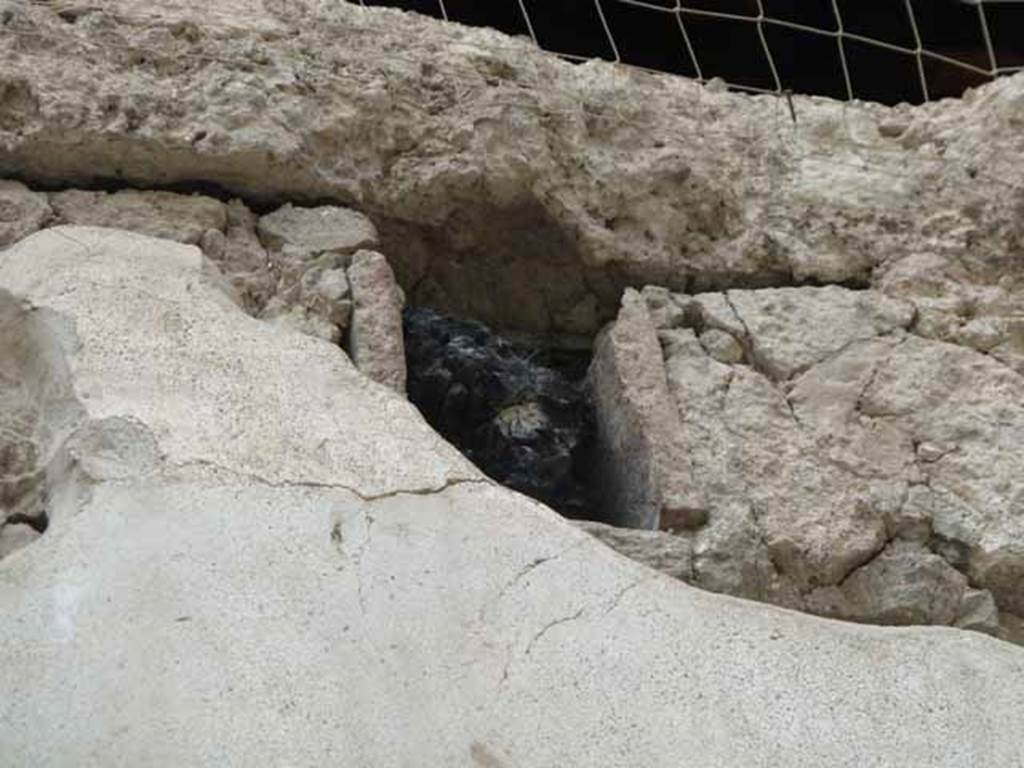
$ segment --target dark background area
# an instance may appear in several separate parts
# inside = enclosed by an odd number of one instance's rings
[[[704,77],[720,77],[735,86],[774,89],[776,85],[758,33],[756,0],[685,0],[682,13],[674,13],[675,0],[643,0],[644,7],[619,0],[598,0],[622,62],[686,76],[697,76],[679,23],[685,28]],[[525,8],[539,44],[547,50],[579,57],[616,59],[594,0],[463,0],[364,0],[365,5],[391,6],[442,18],[441,1],[451,21],[492,27],[513,35],[529,35],[530,31],[521,9]],[[762,28],[784,90],[846,99],[847,93],[837,38],[766,22]],[[917,103],[924,100],[916,56],[844,37],[843,44],[854,97],[892,104],[903,101]],[[914,12],[923,48],[989,71],[991,66],[976,5],[961,0],[914,0]],[[845,32],[912,49],[917,47],[905,0],[836,0]],[[1024,67],[1024,3],[990,2],[984,5],[998,67]],[[766,17],[833,32],[839,29],[832,0],[762,0]],[[965,89],[988,81],[988,77],[927,56],[922,57],[930,99],[961,95]],[[700,10],[732,14],[741,18],[730,19],[700,15]]]

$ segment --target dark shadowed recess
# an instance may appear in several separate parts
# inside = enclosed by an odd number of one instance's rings
[[[403,315],[408,374],[408,397],[435,429],[494,480],[547,504],[567,517],[592,519],[598,507],[594,494],[593,470],[596,426],[585,380],[590,358],[589,350],[567,350],[511,341],[478,322],[447,315],[426,308],[409,307]]]
[[[450,21],[495,28],[516,36],[533,34],[544,49],[577,57],[608,59],[691,77],[697,74],[683,34],[684,28],[704,78],[719,77],[741,87],[775,89],[775,78],[756,23],[759,0],[683,0],[679,14],[673,0],[367,0],[366,5],[390,6],[442,18],[442,5]],[[852,35],[875,39],[913,51],[918,46],[906,2],[898,0],[761,0],[766,18],[813,28],[830,34],[819,34],[768,21],[760,26],[783,90],[845,99],[848,95],[837,33],[840,28]],[[842,41],[853,97],[893,104],[901,102],[920,103],[925,99],[916,55],[845,37]],[[987,71],[993,69],[976,2],[972,0],[913,0],[914,17],[922,48]],[[984,5],[997,68],[1024,66],[1024,2],[989,2]],[[924,56],[922,61],[929,98],[956,97],[991,78],[936,58]],[[733,15],[736,19],[705,15],[702,11]]]

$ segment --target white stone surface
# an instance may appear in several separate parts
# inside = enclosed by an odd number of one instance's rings
[[[43,538],[0,562],[0,742],[11,765],[315,765],[616,766],[831,765],[1017,766],[1023,761],[1024,651],[979,635],[940,629],[891,630],[843,624],[694,590],[614,554],[540,505],[484,481],[395,394],[360,377],[334,347],[251,320],[204,280],[198,249],[107,230],[61,228],[40,233],[0,255],[0,298],[7,311],[38,318],[38,334],[24,344],[65,358],[80,411],[61,469],[50,476],[54,522]]]

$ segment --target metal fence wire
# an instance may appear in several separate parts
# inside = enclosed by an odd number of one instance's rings
[[[703,82],[718,77],[734,88],[761,93],[817,93],[847,100],[878,99],[879,79],[890,92],[903,93],[911,103],[960,94],[968,86],[1024,69],[1024,0],[887,0],[881,3],[862,0],[353,0],[362,6],[391,5],[453,21],[491,26],[528,35],[541,48],[574,61],[599,58],[640,67],[686,75]],[[744,58],[747,71],[739,74],[730,64]]]

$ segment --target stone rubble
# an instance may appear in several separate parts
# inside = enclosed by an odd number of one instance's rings
[[[405,364],[401,346],[400,315],[404,300],[388,264],[354,267],[364,290],[362,314],[354,317],[352,293],[348,273],[359,250],[378,246],[378,235],[370,219],[355,211],[335,206],[299,207],[288,204],[259,217],[237,198],[226,203],[204,195],[141,190],[123,190],[113,193],[72,189],[50,194],[33,192],[18,182],[0,181],[0,248],[45,227],[64,224],[109,227],[199,246],[223,276],[225,291],[253,316],[345,347],[369,377],[404,392]]]
[[[663,419],[640,422],[638,439],[659,450],[663,465],[689,468],[683,488],[707,501],[707,526],[690,533],[689,581],[703,587],[838,618],[889,624],[930,623],[963,626],[1005,636],[1024,611],[1024,529],[1018,508],[1024,489],[1018,467],[1024,465],[1024,377],[980,351],[915,335],[915,305],[877,292],[828,286],[679,295],[655,287],[625,297],[619,319],[604,338],[614,340],[636,325],[639,310],[661,342],[661,355],[633,359],[621,371],[617,389],[601,388],[602,371],[630,347],[598,345],[593,369],[598,413],[621,414],[621,392],[654,390],[648,382],[665,380],[678,418],[673,441],[661,439]],[[611,441],[609,461],[625,468],[637,466],[633,449]],[[642,519],[649,507],[635,499],[620,519]],[[646,475],[644,493],[657,495],[659,478]],[[646,527],[677,528],[672,518],[650,521]],[[651,557],[663,561],[659,544]],[[638,311],[637,295],[647,299]]]
[[[406,388],[406,368],[402,322],[404,298],[386,258],[380,253],[367,250],[358,250],[353,257],[347,273],[351,288],[353,306],[348,348],[353,361],[368,377],[403,394]]]

